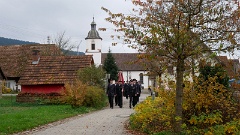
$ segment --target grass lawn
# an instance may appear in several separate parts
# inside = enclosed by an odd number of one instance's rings
[[[70,105],[45,105],[30,103],[17,103],[16,100],[16,96],[3,96],[0,100],[0,135],[9,134],[10,134],[23,131],[30,129],[31,129],[37,126],[42,125],[59,120],[80,114],[86,113],[95,109],[92,108],[82,107],[76,109],[72,109]]]

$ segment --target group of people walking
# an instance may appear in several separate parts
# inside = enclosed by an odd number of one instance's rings
[[[115,84],[113,84],[113,80],[111,78],[110,80],[107,89],[107,95],[109,100],[110,108],[114,109],[113,108],[114,102],[115,100],[115,106],[120,106],[118,107],[122,108],[123,102],[123,97],[126,97],[124,98],[129,99],[129,107],[131,108],[135,106],[139,101],[139,99],[141,92],[141,84],[136,81],[138,80],[134,79],[133,79],[128,82],[124,82],[124,84],[120,81]]]

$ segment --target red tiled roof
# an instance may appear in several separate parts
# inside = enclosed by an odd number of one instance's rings
[[[138,59],[138,57],[139,53],[112,53],[112,54],[115,59],[117,65],[119,69],[119,70],[126,71],[142,71],[147,69],[142,65],[144,63],[139,63],[140,59]],[[102,53],[102,57],[101,60],[103,64],[105,59],[106,58],[108,53]]]
[[[0,80],[2,80],[6,79],[4,73],[3,74],[2,70],[0,66]]]
[[[18,45],[4,46],[0,46],[0,66],[2,69],[2,70],[6,77],[20,77],[21,74],[25,67],[28,60],[31,59],[32,59],[33,54],[33,50],[39,50],[41,55],[60,55],[61,52],[59,48],[52,44],[35,44],[31,45]]]
[[[18,83],[21,85],[29,85],[50,84],[64,84],[67,82],[72,82],[77,76],[77,70],[90,66],[93,64],[93,60],[92,55],[85,55],[81,56],[41,56],[38,64],[32,64],[32,61],[29,61],[27,66],[25,70]]]
[[[227,56],[217,56],[217,57],[220,61],[223,66],[223,67],[226,71],[229,77],[232,78],[236,75],[235,74],[233,68],[233,63],[229,60],[228,60]]]

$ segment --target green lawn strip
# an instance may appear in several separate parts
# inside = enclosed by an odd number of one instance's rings
[[[30,129],[42,125],[59,120],[80,114],[86,113],[94,109],[90,108],[82,107],[76,109],[72,109],[70,105],[48,105],[28,104],[24,104],[13,102],[15,101],[8,100],[9,102],[5,100],[10,98],[8,97],[3,97],[0,101],[0,135],[3,134],[9,134],[19,132]]]

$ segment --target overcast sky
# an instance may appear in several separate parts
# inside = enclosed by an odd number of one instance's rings
[[[99,31],[100,36],[103,38],[102,45],[102,51],[107,52],[110,46],[113,53],[120,52],[137,52],[129,48],[125,45],[119,44],[114,47],[110,44],[114,42],[110,37],[113,33],[112,28],[113,30],[114,26],[108,22],[104,20],[108,16],[106,12],[101,9],[101,7],[104,7],[115,13],[130,13],[133,7],[132,0],[0,0],[0,37],[3,37],[35,42],[42,43],[47,43],[47,36],[50,36],[51,39],[54,39],[59,33],[66,32],[66,37],[70,37],[72,42],[77,45],[80,44],[79,51],[85,52],[86,48],[86,44],[85,39],[89,30],[91,29],[90,25],[93,20],[93,15],[98,28],[106,28],[110,29],[107,32]]]
[[[3,37],[35,42],[42,43],[47,43],[47,36],[50,36],[53,40],[59,33],[66,32],[66,37],[70,37],[72,42],[75,44],[79,44],[81,42],[79,51],[85,52],[86,46],[85,38],[87,37],[87,32],[91,29],[90,24],[93,20],[93,15],[98,28],[114,28],[114,26],[104,20],[104,18],[108,17],[107,13],[100,8],[105,7],[109,9],[113,12],[119,13],[121,12],[126,13],[130,13],[133,6],[131,0],[0,0],[0,37]],[[137,52],[134,50],[132,50],[126,46],[120,44],[115,47],[110,46],[113,41],[109,36],[114,32],[111,30],[106,31],[108,32],[99,31],[100,36],[103,38],[102,46],[103,44],[103,52],[107,52],[108,48],[111,47],[112,52]]]

